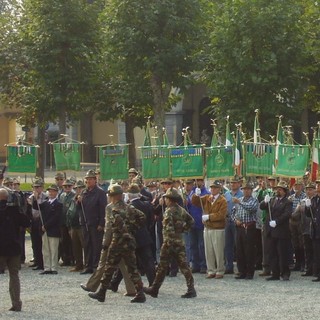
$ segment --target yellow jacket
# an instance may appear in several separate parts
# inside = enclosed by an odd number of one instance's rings
[[[202,203],[203,211],[203,215],[208,214],[210,219],[202,223],[209,229],[224,229],[226,224],[227,208],[227,201],[223,195],[219,195],[219,197],[213,202],[213,195],[205,195],[201,197],[194,194],[191,199],[193,205],[201,207],[200,200]]]

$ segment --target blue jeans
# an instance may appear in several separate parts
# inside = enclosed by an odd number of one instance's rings
[[[234,253],[235,247],[236,231],[235,222],[231,221],[228,220],[225,229],[225,247],[224,251],[225,259],[225,267],[226,271],[233,271]]]
[[[204,243],[203,230],[199,229],[191,229],[190,233],[189,231],[190,237],[190,245],[192,260],[192,269],[197,270],[207,270],[205,256]]]

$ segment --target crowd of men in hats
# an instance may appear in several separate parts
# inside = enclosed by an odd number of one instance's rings
[[[320,282],[320,180],[313,184],[306,179],[297,179],[290,188],[289,182],[284,179],[256,177],[255,184],[236,176],[228,181],[214,180],[207,189],[203,178],[184,181],[165,179],[160,182],[153,181],[145,185],[141,175],[134,167],[128,171],[128,180],[115,183],[100,183],[99,171],[89,170],[83,180],[67,179],[63,173],[56,173],[55,182],[45,190],[43,178],[35,178],[32,184],[32,192],[26,195],[20,191],[18,179],[0,177],[0,273],[8,268],[10,279],[9,289],[12,302],[11,311],[21,311],[19,272],[20,264],[25,262],[24,240],[26,228],[30,231],[34,262],[29,266],[42,275],[58,275],[59,266],[70,266],[69,271],[91,276],[86,283],[81,284],[82,289],[89,292],[89,297],[101,302],[105,301],[107,290],[117,291],[120,283],[124,278],[127,296],[132,296],[132,303],[146,302],[146,294],[157,298],[165,276],[175,277],[180,269],[186,280],[187,291],[181,298],[196,298],[193,274],[200,273],[208,279],[222,279],[225,274],[235,274],[235,280],[252,280],[256,270],[262,270],[258,275],[269,280],[289,280],[292,270],[303,272],[301,276],[316,276],[313,281]],[[148,285],[143,285],[141,275],[146,275]]]

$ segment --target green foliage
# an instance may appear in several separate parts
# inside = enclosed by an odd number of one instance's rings
[[[307,63],[311,57],[305,46],[302,18],[304,8],[300,0],[289,1],[263,0],[246,1],[241,0],[216,1],[212,12],[214,21],[210,37],[210,50],[208,54],[208,61],[203,78],[210,88],[213,99],[216,103],[211,110],[217,116],[224,116],[229,114],[233,121],[242,121],[247,128],[253,123],[254,109],[259,108],[261,113],[263,132],[269,129],[274,130],[276,122],[274,116],[278,114],[286,115],[291,119],[296,119],[300,112],[302,105],[302,99],[308,77]],[[266,118],[273,119],[269,123]]]
[[[113,79],[113,88],[127,88],[118,94],[117,99],[123,99],[123,105],[129,105],[152,106],[156,122],[161,128],[164,124],[164,111],[169,109],[168,100],[172,87],[184,87],[188,81],[186,76],[195,69],[194,54],[197,51],[201,32],[199,27],[201,9],[199,1],[191,0],[160,1],[154,0],[109,0],[102,18],[104,26],[104,34],[107,63]],[[156,119],[158,114],[160,118]]]
[[[21,18],[18,30],[21,49],[21,56],[23,63],[19,69],[20,77],[19,82],[22,101],[25,108],[20,121],[27,125],[29,120],[36,121],[41,124],[51,121],[55,122],[56,120],[65,121],[66,116],[68,121],[79,118],[79,114],[95,101],[95,87],[97,83],[100,52],[99,41],[99,30],[98,15],[100,10],[99,1],[91,4],[84,0],[25,0]],[[35,119],[29,116],[34,113]]]

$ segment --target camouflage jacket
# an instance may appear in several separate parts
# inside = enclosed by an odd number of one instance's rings
[[[171,206],[167,208],[164,214],[163,223],[163,236],[164,240],[182,240],[182,233],[189,231],[194,223],[194,220],[190,214],[188,214],[186,210],[176,204]]]
[[[135,236],[136,230],[140,228],[144,224],[146,219],[144,213],[130,205],[125,204],[123,201],[120,201],[115,204],[111,204],[107,205],[106,210],[106,222],[104,238],[103,243],[104,248],[108,247],[110,244],[122,246],[125,243],[131,242],[135,247]]]

